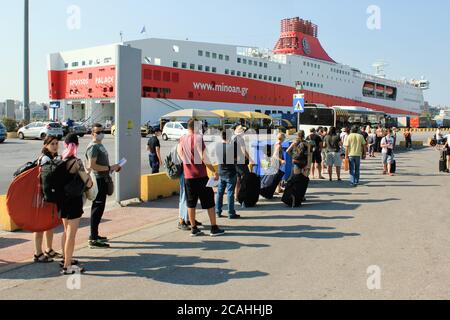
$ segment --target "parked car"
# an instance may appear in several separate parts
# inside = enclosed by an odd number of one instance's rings
[[[56,136],[59,140],[64,136],[64,132],[61,124],[54,122],[34,122],[18,130],[18,135],[21,140],[28,138],[39,139],[44,140],[48,136]]]
[[[152,123],[148,122],[142,126],[141,127],[141,135],[143,138],[147,137],[150,133],[151,130],[155,131],[156,130],[161,130],[161,124],[160,122]]]
[[[74,123],[73,127],[70,130],[68,126],[63,124],[63,128],[64,136],[68,135],[69,133],[73,133],[78,135],[80,137],[84,137],[88,132],[86,126],[80,123]]]
[[[164,127],[162,134],[162,137],[164,141],[166,141],[170,139],[178,140],[179,139],[184,135],[188,133],[188,126],[187,122],[168,122]]]
[[[7,131],[5,126],[1,123],[0,124],[0,143],[2,143],[6,140],[7,136]]]

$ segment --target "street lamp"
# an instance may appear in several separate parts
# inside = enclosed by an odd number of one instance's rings
[[[29,96],[29,0],[24,0],[24,120],[28,123],[30,120]]]

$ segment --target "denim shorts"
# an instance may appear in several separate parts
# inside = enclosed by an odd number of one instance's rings
[[[388,155],[387,153],[383,153],[382,156],[383,164],[392,164],[394,161],[394,155]]]

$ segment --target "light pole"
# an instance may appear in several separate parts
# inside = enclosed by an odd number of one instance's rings
[[[30,120],[29,97],[29,0],[24,0],[24,120],[27,122],[31,121]]]

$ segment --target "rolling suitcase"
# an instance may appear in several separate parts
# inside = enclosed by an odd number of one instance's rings
[[[397,170],[396,161],[394,160],[391,165],[391,173],[394,174],[395,174]]]
[[[288,181],[281,201],[291,208],[301,207],[304,199],[309,185],[310,179],[304,175],[300,174],[301,175],[293,175]]]
[[[278,186],[282,180],[285,174],[284,172],[280,171],[278,171],[278,173],[274,175],[270,175],[264,176],[261,180],[261,186],[260,195],[269,200],[273,199],[274,197],[275,192]]]
[[[447,150],[443,150],[441,153],[441,157],[439,163],[439,172],[445,172],[447,169]]]
[[[244,175],[241,181],[241,186],[240,191],[238,195],[238,199],[239,203],[247,208],[255,207],[259,200],[260,192],[260,186],[261,184],[260,179],[257,175],[253,173],[248,174]]]

